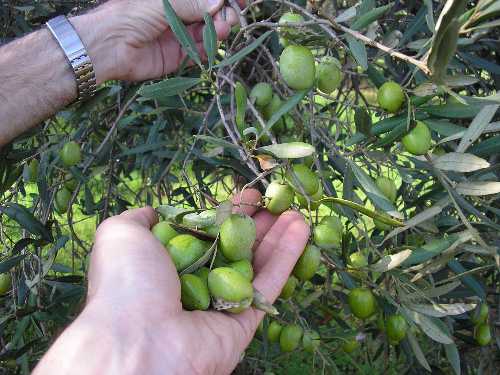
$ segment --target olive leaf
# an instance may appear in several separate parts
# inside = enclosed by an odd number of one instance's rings
[[[472,154],[466,153],[452,152],[438,157],[432,162],[435,167],[442,170],[460,172],[471,172],[489,167],[490,163],[483,159]]]
[[[197,49],[196,44],[190,35],[183,21],[178,17],[169,0],[163,0],[164,9],[165,13],[165,17],[172,31],[176,37],[179,43],[183,48],[187,55],[197,64],[201,67],[201,60]]]
[[[247,105],[247,93],[245,88],[241,82],[237,82],[235,88],[235,94],[236,110],[235,121],[241,136],[246,127],[245,120],[245,116]]]
[[[500,193],[500,182],[492,181],[478,181],[474,182],[461,182],[457,184],[455,188],[457,193],[464,195],[473,196],[481,196],[495,194]]]
[[[366,48],[363,42],[360,41],[354,37],[349,34],[345,34],[344,36],[348,43],[350,52],[356,61],[364,70],[368,70],[368,60]]]
[[[422,314],[408,309],[404,309],[407,314],[415,323],[419,325],[423,332],[434,341],[444,344],[452,344],[453,342],[452,338],[445,333],[434,323],[433,318],[430,318]]]
[[[1,262],[0,263],[0,274],[5,273],[9,271],[23,260],[28,254],[21,254],[23,255],[18,255],[7,259]]]
[[[226,66],[231,65],[234,63],[240,61],[244,57],[249,54],[262,44],[272,33],[274,31],[268,31],[262,35],[254,41],[247,46],[237,52],[231,56],[225,59],[214,67],[218,68],[222,68]]]
[[[461,26],[459,18],[465,10],[466,4],[466,0],[447,0],[440,15],[436,24],[435,32],[427,63],[432,75],[433,82],[442,83],[445,76],[448,64],[455,53],[457,44],[459,31]]]
[[[461,281],[453,281],[443,285],[422,290],[405,295],[404,298],[406,300],[420,299],[427,298],[433,298],[442,296],[447,294],[454,290],[461,285]]]
[[[204,17],[205,25],[203,29],[203,43],[204,49],[206,53],[209,66],[211,69],[215,62],[215,58],[217,51],[217,35],[214,23],[211,15],[205,12]]]
[[[160,82],[142,86],[139,90],[139,94],[143,97],[149,99],[160,99],[166,97],[178,95],[191,88],[201,82],[202,78],[178,77],[167,79]]]
[[[387,255],[382,258],[376,263],[369,267],[375,272],[385,272],[394,269],[400,265],[411,255],[412,251],[407,249],[392,255]]]
[[[233,209],[233,205],[232,201],[228,200],[225,201],[221,203],[220,203],[216,210],[216,217],[215,224],[217,225],[221,225],[226,219],[230,217],[231,214]]]
[[[430,241],[426,244],[416,249],[412,252],[411,256],[406,259],[403,266],[410,266],[422,263],[440,254],[451,247],[457,239],[458,236],[452,235],[441,239],[434,239]]]
[[[444,347],[446,356],[452,367],[455,374],[456,375],[460,375],[461,373],[460,357],[458,349],[456,344],[454,342],[453,344],[449,344],[443,345]]]
[[[488,125],[497,111],[500,105],[486,105],[481,109],[465,132],[455,152],[465,152],[468,147],[479,138],[483,131]]]
[[[162,215],[166,220],[175,220],[179,215],[187,213],[193,211],[188,209],[184,208],[167,205],[161,205],[156,208],[156,211]]]
[[[417,312],[424,314],[428,316],[437,317],[443,317],[453,315],[460,315],[469,311],[473,310],[477,304],[473,303],[464,303],[442,304],[415,304],[409,303],[405,305],[410,309]]]
[[[274,157],[282,159],[290,159],[301,158],[306,157],[311,155],[315,152],[315,148],[311,145],[303,142],[289,142],[291,143],[273,144],[268,146],[264,146],[257,149],[258,152],[266,152],[272,154]]]
[[[362,13],[359,18],[358,16],[351,26],[351,29],[356,30],[360,30],[366,27],[378,19],[388,11],[395,3],[391,2],[386,5],[372,9],[366,13]]]
[[[431,369],[429,363],[428,363],[417,339],[411,330],[408,330],[407,335],[408,341],[413,352],[418,361],[427,371],[431,372]]]
[[[47,241],[51,241],[52,236],[49,230],[25,207],[19,204],[11,202],[7,202],[4,206],[0,206],[0,212],[6,215],[15,221],[19,224],[25,229],[32,234],[39,236]]]

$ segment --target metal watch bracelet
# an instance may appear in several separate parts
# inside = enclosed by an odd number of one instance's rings
[[[77,85],[78,101],[82,101],[93,96],[96,89],[96,80],[93,65],[85,47],[74,28],[65,16],[59,16],[52,19],[46,23],[47,27],[62,49],[74,72]]]

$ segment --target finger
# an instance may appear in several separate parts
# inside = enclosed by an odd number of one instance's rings
[[[236,192],[233,197],[232,200],[234,206],[233,211],[235,213],[244,213],[250,216],[252,216],[257,210],[262,197],[261,193],[255,189],[246,189],[240,192]]]
[[[304,220],[301,214],[295,211],[287,211],[278,217],[275,222],[262,239],[258,247],[255,252],[253,265],[256,272],[260,271],[273,255],[274,252],[279,250],[284,237],[289,228],[290,224],[298,220],[303,222]]]
[[[274,215],[272,215],[269,211],[265,210],[260,210],[253,216],[256,226],[256,241],[254,247],[255,251],[259,246],[263,239],[275,222],[277,221],[278,217]]]
[[[215,23],[220,22],[224,22],[230,26],[233,26],[238,24],[239,22],[239,18],[237,14],[232,7],[225,7],[215,14],[213,18]]]
[[[123,212],[120,216],[132,221],[141,226],[149,229],[158,222],[158,218],[155,210],[151,207],[147,206],[147,207],[132,209]]]
[[[193,22],[202,20],[204,13],[214,14],[216,12],[223,6],[225,0],[171,0],[171,4],[179,18],[186,22]],[[163,9],[163,1],[157,0],[159,9]]]

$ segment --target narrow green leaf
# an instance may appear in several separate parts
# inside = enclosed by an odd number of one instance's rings
[[[308,91],[304,90],[298,92],[289,99],[284,103],[282,105],[271,117],[266,124],[265,127],[259,135],[257,141],[264,134],[268,133],[271,129],[274,124],[284,115],[294,108],[304,98]]]
[[[462,274],[468,272],[459,261],[454,259],[448,262],[448,266],[455,274],[459,275],[462,282],[466,286],[474,292],[478,296],[483,300],[486,298],[486,294],[483,288],[475,278],[474,276],[470,275],[466,275],[460,276]]]
[[[220,138],[210,136],[202,135],[195,135],[194,138],[197,139],[219,146],[221,146],[225,148],[234,149],[238,149],[238,146],[234,144],[224,140]]]
[[[388,11],[393,5],[392,1],[386,5],[373,9],[365,13],[361,14],[361,16],[356,18],[355,22],[351,25],[351,29],[356,30],[360,30],[370,25],[370,24],[378,19]]]
[[[421,366],[425,368],[427,371],[431,372],[431,369],[429,364],[419,344],[417,339],[411,330],[408,330],[407,335],[408,340],[414,354]]]
[[[345,34],[345,38],[347,41],[349,46],[349,50],[352,55],[357,62],[364,70],[368,70],[368,61],[366,48],[364,44],[360,41],[349,34]]]
[[[210,14],[206,13],[204,15],[205,25],[203,31],[203,44],[205,52],[206,52],[209,66],[211,69],[215,63],[215,59],[217,51],[217,35],[214,23],[212,18]]]
[[[160,99],[166,97],[178,95],[180,94],[201,82],[201,78],[181,77],[175,77],[173,78],[167,79],[157,83],[142,86],[139,91],[139,94],[144,97],[150,99]]]
[[[18,255],[7,259],[1,262],[0,263],[0,274],[8,272],[11,269],[23,260],[27,255],[28,254],[21,254],[23,255]]]
[[[165,17],[172,31],[175,35],[180,45],[181,45],[188,56],[201,67],[201,62],[196,45],[196,44],[188,32],[187,29],[182,20],[178,17],[169,0],[163,0],[165,15]]]
[[[460,356],[458,351],[457,346],[454,342],[453,344],[448,344],[444,345],[446,356],[452,367],[455,374],[456,375],[460,375],[461,373]]]
[[[411,266],[415,265],[420,264],[440,254],[446,250],[455,242],[456,238],[455,236],[450,236],[445,238],[439,239],[435,239],[430,241],[426,244],[414,250],[409,258],[404,261],[404,266]]]
[[[221,62],[214,67],[218,68],[222,68],[226,66],[231,65],[234,63],[240,61],[244,57],[250,53],[262,44],[265,40],[273,31],[268,31],[262,35],[254,41],[247,46]]]
[[[33,215],[27,208],[16,203],[8,202],[2,207],[0,207],[0,212],[6,215],[17,222],[25,229],[31,233],[31,234],[39,236],[49,241],[51,240],[51,235],[48,229],[37,219]]]
[[[247,93],[245,88],[242,83],[238,81],[235,87],[235,94],[236,110],[235,121],[238,129],[241,136],[246,128],[245,117],[247,106]]]
[[[465,152],[468,147],[479,138],[483,131],[488,125],[497,111],[500,105],[485,105],[475,117],[470,125],[465,132],[455,152]]]
[[[277,158],[286,159],[290,159],[306,157],[313,154],[315,152],[315,148],[311,145],[303,142],[289,142],[291,143],[275,144],[258,148],[257,151],[262,152],[270,153]]]

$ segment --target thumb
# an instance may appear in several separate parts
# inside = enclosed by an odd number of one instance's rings
[[[170,3],[179,17],[186,22],[193,22],[202,20],[204,13],[214,14],[224,5],[224,0],[170,0]],[[163,1],[159,1],[162,5],[163,10]]]

